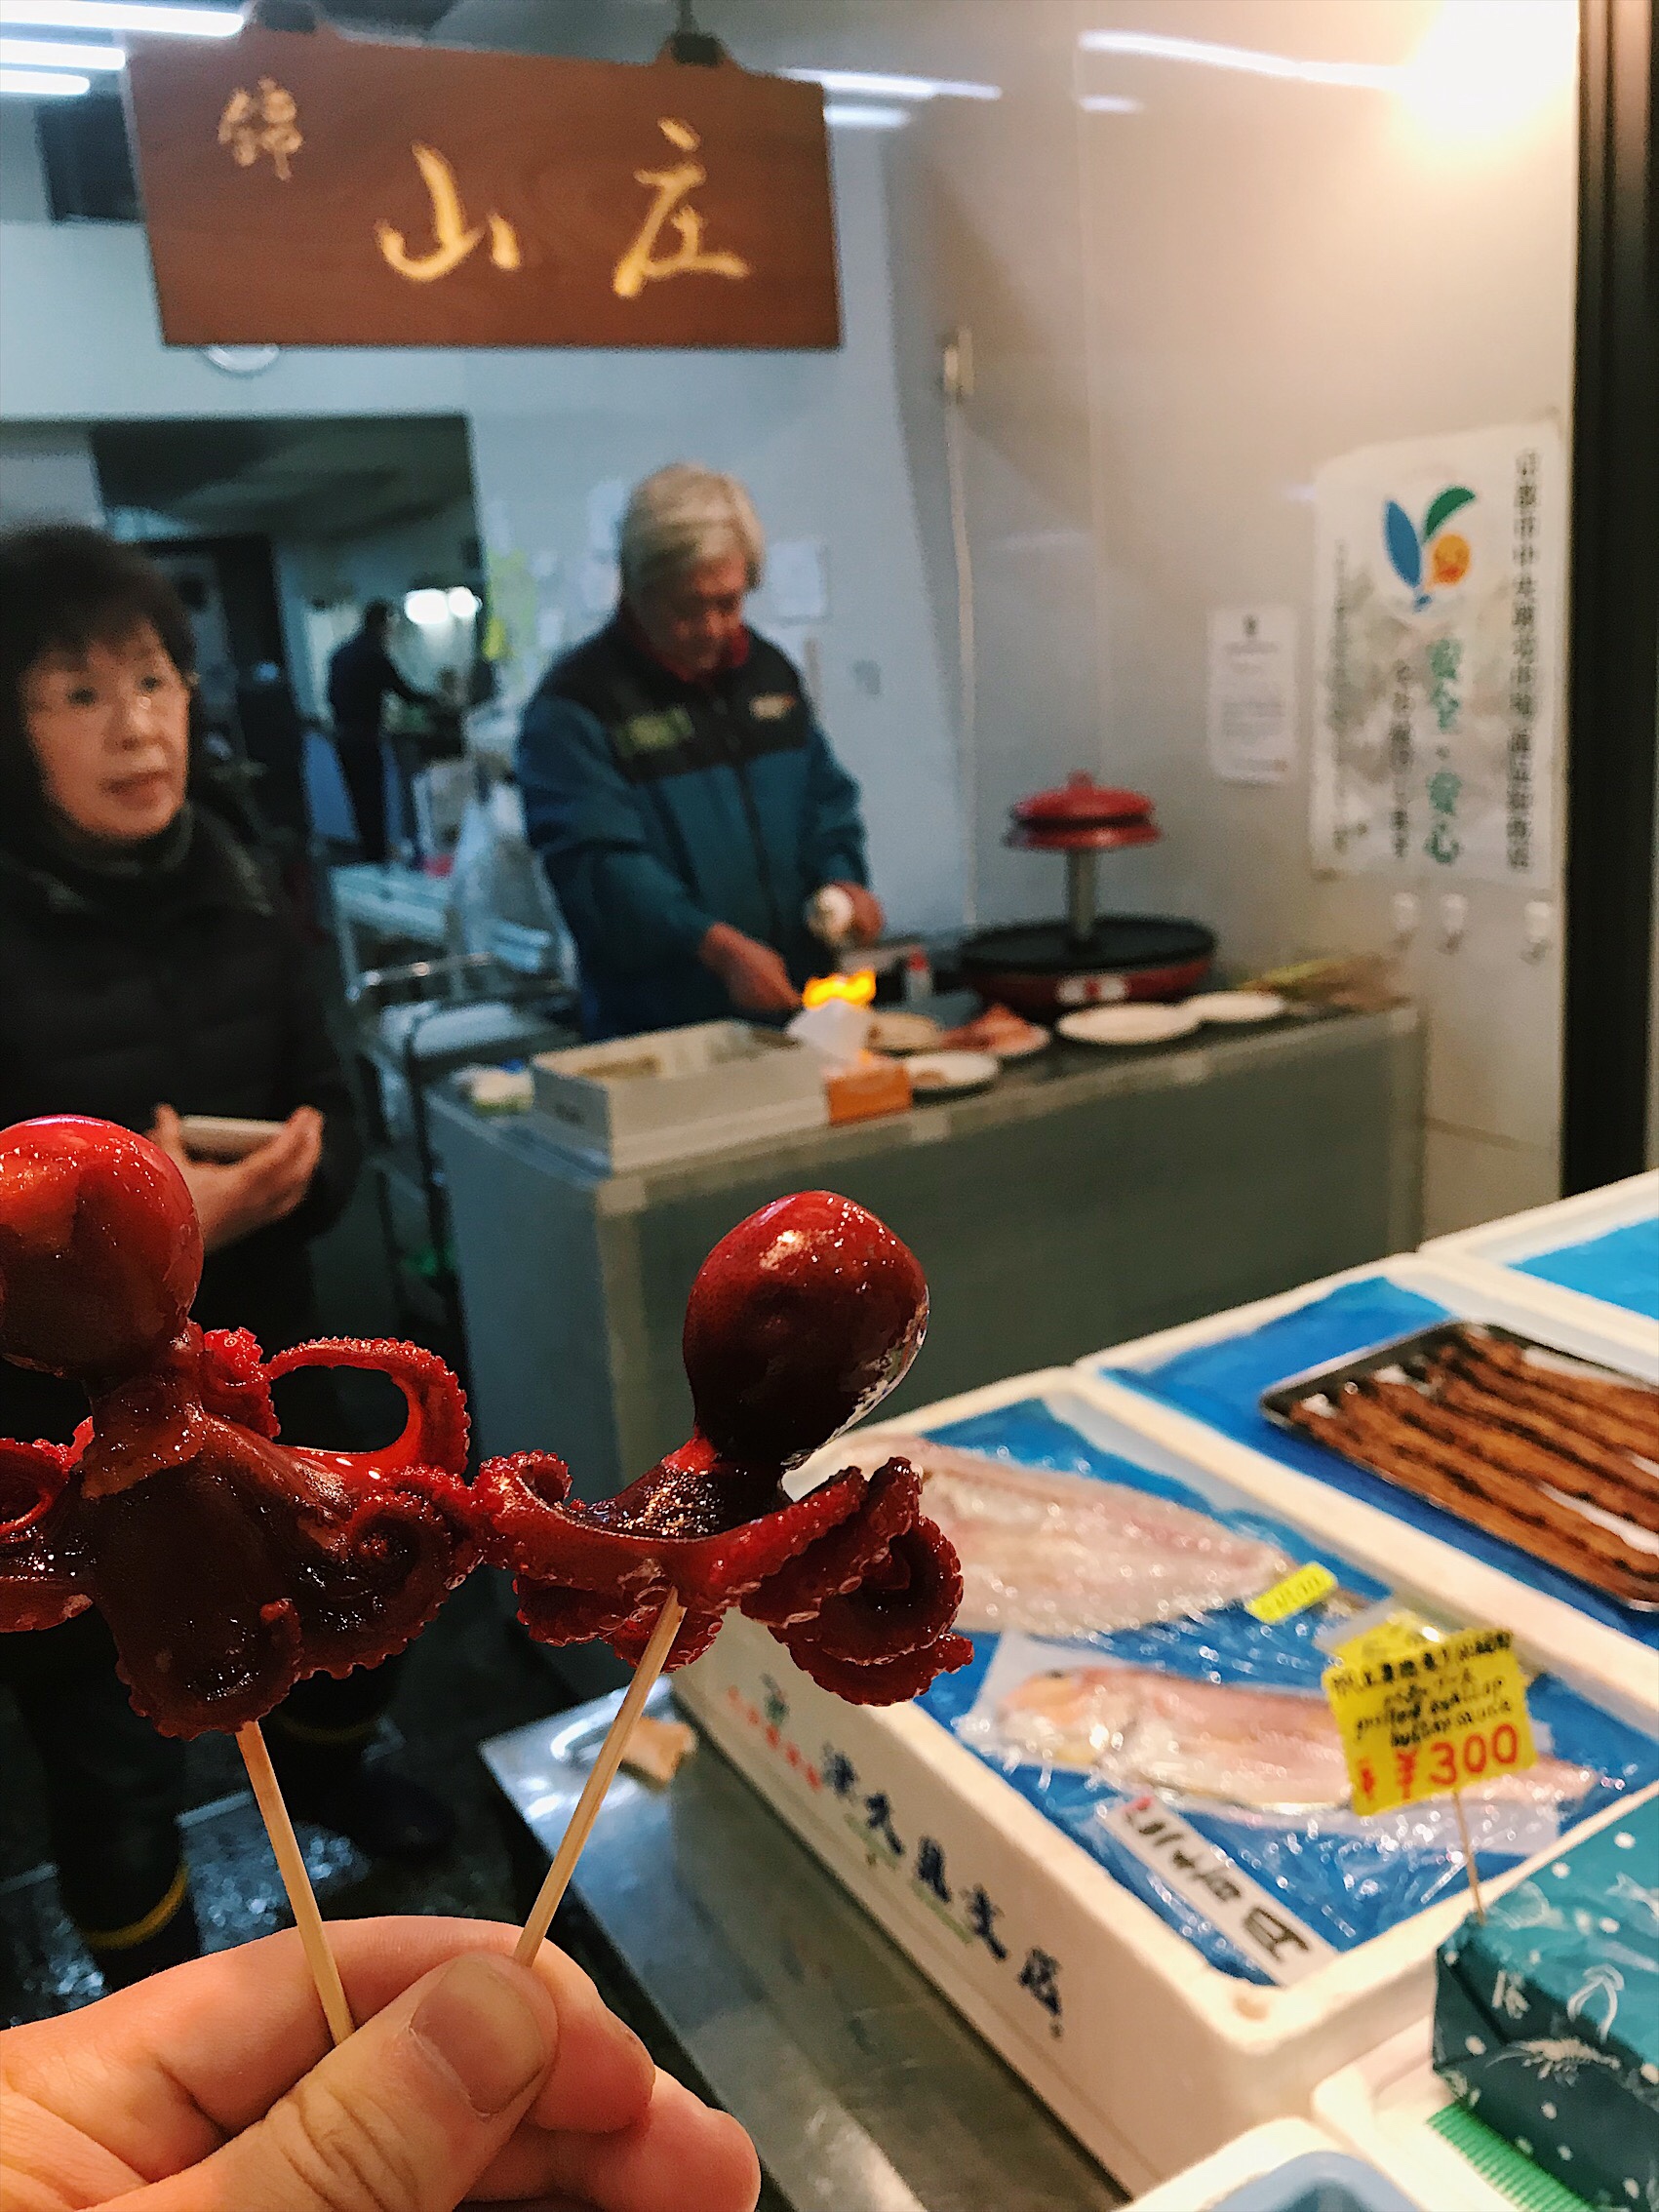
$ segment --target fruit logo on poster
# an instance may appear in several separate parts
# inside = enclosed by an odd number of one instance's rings
[[[1473,555],[1467,536],[1445,527],[1451,517],[1476,499],[1476,493],[1463,485],[1447,485],[1428,504],[1420,531],[1405,509],[1394,498],[1383,502],[1383,536],[1391,566],[1413,595],[1413,612],[1419,612],[1431,605],[1435,591],[1461,584],[1468,573]]]

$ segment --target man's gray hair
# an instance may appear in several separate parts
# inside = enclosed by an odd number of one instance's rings
[[[744,562],[748,588],[753,589],[760,580],[765,553],[765,536],[751,498],[735,477],[690,463],[674,463],[655,472],[635,487],[621,520],[618,555],[623,593],[635,602],[675,584],[700,564],[735,555]]]

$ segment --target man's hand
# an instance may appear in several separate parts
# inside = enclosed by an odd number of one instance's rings
[[[727,924],[713,924],[698,947],[698,958],[719,979],[737,1008],[745,1012],[761,1014],[797,1010],[802,1002],[782,960],[773,948],[751,938]]]
[[[885,912],[879,899],[865,887],[856,883],[842,881],[826,887],[836,889],[844,892],[851,903],[852,915],[849,929],[849,940],[860,945],[868,945],[880,939],[886,928]]]
[[[159,1104],[148,1137],[176,1163],[184,1178],[196,1207],[206,1248],[210,1253],[292,1213],[304,1199],[319,1164],[324,1121],[315,1107],[303,1106],[291,1115],[279,1132],[237,1163],[227,1165],[191,1158],[185,1147],[178,1116],[171,1105]]]
[[[547,1944],[531,1970],[511,1962],[516,1930],[499,1924],[428,1917],[331,1922],[330,1935],[359,2030],[332,2052],[297,1938],[291,1932],[191,1961],[84,2008],[0,2034],[0,2204],[26,2212],[65,2212],[117,2199],[137,2212],[447,2212],[461,2203],[580,2204],[599,2212],[752,2212],[761,2173],[744,2132],[654,2068],[643,2044],[606,2009],[587,1975]]]

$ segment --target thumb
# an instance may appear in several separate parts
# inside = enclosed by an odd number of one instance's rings
[[[178,1158],[184,1151],[180,1119],[171,1104],[159,1102],[155,1107],[152,1125],[147,1134],[154,1143],[171,1157]]]
[[[558,2044],[559,2025],[552,1998],[536,1975],[503,1957],[474,1954],[457,1956],[426,1975],[306,2074],[264,2117],[191,2170],[128,2198],[136,2212],[454,2212],[505,2145],[546,2080]]]

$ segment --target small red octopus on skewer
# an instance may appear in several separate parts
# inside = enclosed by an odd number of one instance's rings
[[[247,1330],[203,1332],[187,1316],[202,1272],[203,1244],[189,1191],[172,1162],[148,1140],[105,1123],[62,1116],[0,1131],[0,1355],[82,1383],[92,1410],[70,1446],[0,1441],[0,1632],[48,1628],[95,1605],[110,1626],[134,1705],[170,1736],[236,1730],[265,1715],[302,1676],[375,1664],[410,1642],[477,1560],[478,1519],[464,1480],[468,1421],[460,1387],[437,1357],[407,1344],[331,1340],[303,1344],[265,1363]],[[379,1452],[350,1453],[283,1447],[268,1385],[283,1374],[311,1365],[349,1365],[385,1371],[402,1389],[410,1411],[402,1436]]]
[[[923,1340],[928,1311],[925,1279],[912,1253],[877,1217],[837,1195],[812,1191],[777,1201],[740,1223],[707,1256],[692,1285],[682,1343],[696,1423],[692,1439],[613,1498],[593,1505],[571,1500],[568,1469],[550,1454],[527,1452],[486,1462],[473,1492],[492,1528],[487,1554],[516,1573],[522,1620],[534,1637],[553,1645],[603,1638],[620,1657],[637,1664],[671,1595],[687,1608],[666,1660],[674,1668],[701,1654],[731,1605],[769,1629],[813,1680],[851,1703],[884,1704],[907,1700],[971,1657],[971,1644],[950,1631],[964,1590],[957,1557],[942,1531],[920,1512],[921,1481],[905,1459],[892,1458],[869,1478],[852,1469],[791,1500],[781,1479],[877,1403],[906,1373]]]

